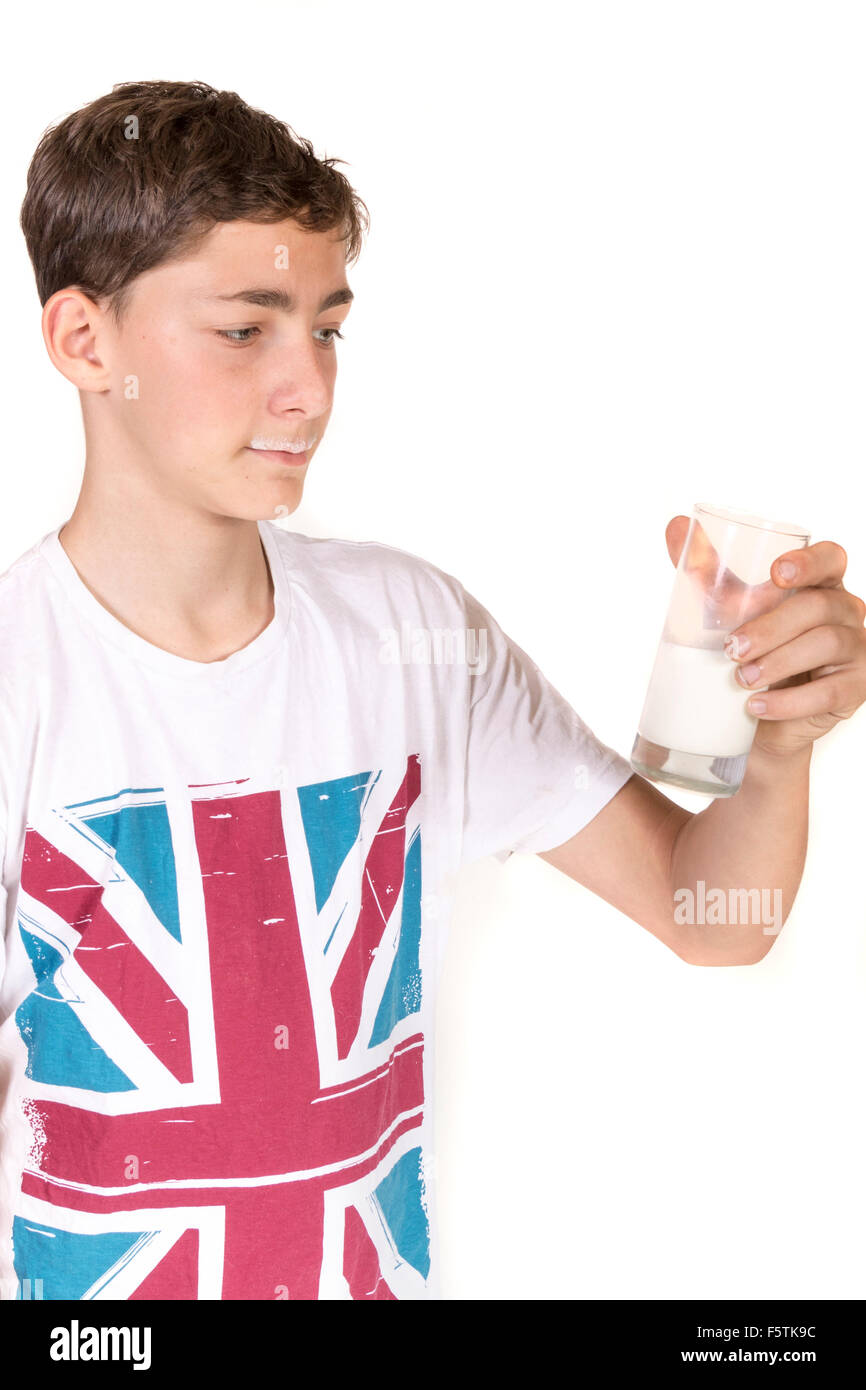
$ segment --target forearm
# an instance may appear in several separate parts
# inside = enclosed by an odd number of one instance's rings
[[[712,965],[755,963],[767,953],[790,911],[801,879],[807,849],[810,745],[800,752],[778,756],[753,748],[742,785],[734,796],[714,799],[711,805],[685,822],[677,834],[671,854],[671,873],[676,917],[684,932],[685,955],[692,963]]]

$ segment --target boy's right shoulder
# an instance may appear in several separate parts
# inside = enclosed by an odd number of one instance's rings
[[[41,537],[0,572],[0,739],[8,739],[7,719],[11,708],[22,712],[31,704],[37,682],[43,678],[45,663],[51,661],[54,645],[54,628],[51,618],[51,578],[49,566],[39,551],[45,537]]]
[[[0,574],[0,629],[4,630],[10,627],[20,627],[27,619],[28,613],[39,600],[42,585],[49,581],[49,568],[40,552],[47,536],[43,535],[9,564]]]

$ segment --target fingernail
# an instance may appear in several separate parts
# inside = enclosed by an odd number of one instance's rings
[[[790,561],[784,561],[779,564],[778,570],[780,577],[786,580],[791,580],[796,576],[797,570],[797,565]]]
[[[760,666],[756,663],[751,663],[739,669],[739,674],[741,681],[747,685],[753,684],[760,674]]]
[[[757,715],[765,713],[767,706],[765,700],[758,698],[753,698],[747,701],[747,706],[751,712]]]
[[[748,637],[737,636],[732,634],[728,638],[725,645],[725,652],[727,656],[733,660],[737,660],[748,653],[750,646],[750,642]]]

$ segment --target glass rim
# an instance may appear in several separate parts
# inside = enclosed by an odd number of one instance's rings
[[[810,533],[806,528],[792,523],[772,521],[754,514],[710,503],[694,503],[694,514],[703,513],[740,525],[773,533],[806,540],[810,540]]]

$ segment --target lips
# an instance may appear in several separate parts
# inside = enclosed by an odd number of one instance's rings
[[[308,454],[306,450],[301,452],[292,452],[284,450],[270,450],[250,447],[250,451],[255,453],[260,457],[271,462],[293,467],[305,466],[308,460]]]

